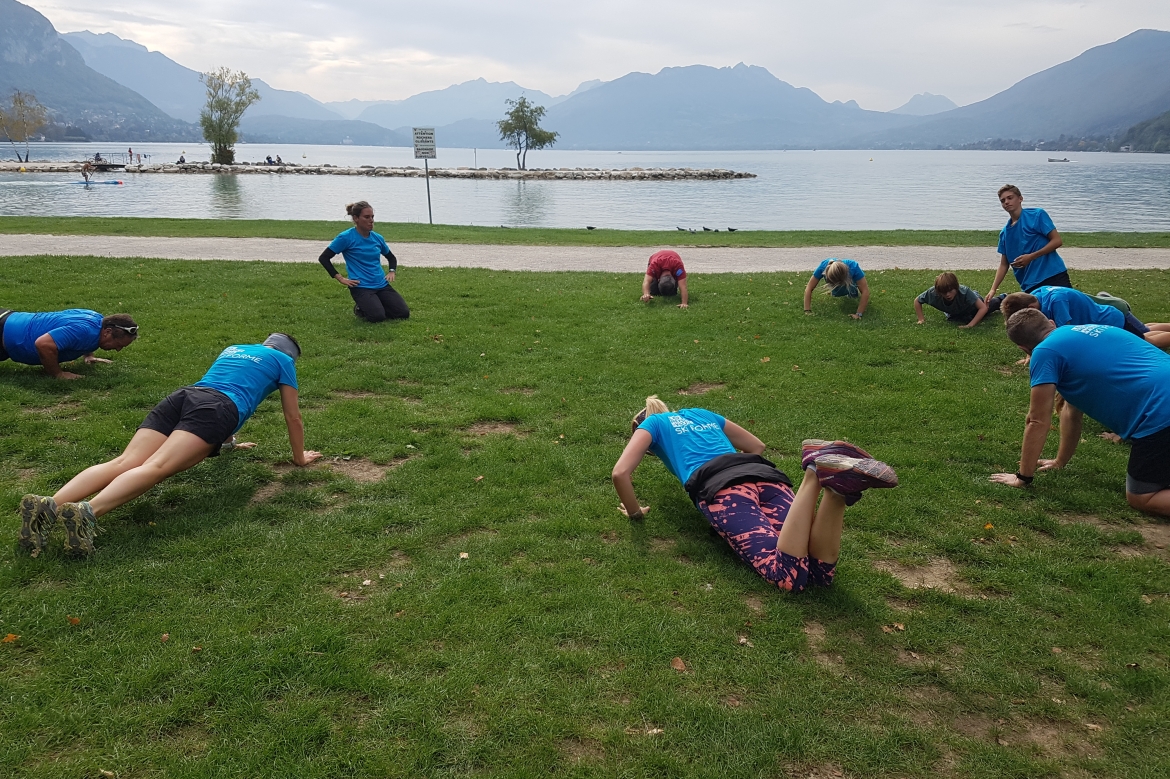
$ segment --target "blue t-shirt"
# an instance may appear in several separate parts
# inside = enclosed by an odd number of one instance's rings
[[[71,309],[58,312],[36,313],[11,313],[5,321],[2,335],[4,346],[13,361],[31,365],[41,365],[41,359],[34,342],[43,335],[49,334],[57,345],[58,361],[64,363],[95,351],[98,347],[103,317],[98,312],[82,309]]]
[[[1009,263],[1022,255],[1037,251],[1047,245],[1049,233],[1056,229],[1047,212],[1042,209],[1022,209],[1019,220],[1013,225],[1010,219],[1001,231],[998,246],[998,253],[1006,257]],[[1030,292],[1044,281],[1051,277],[1067,270],[1062,258],[1054,251],[1032,261],[1021,270],[1011,269],[1023,291]]]
[[[339,234],[330,244],[329,249],[345,258],[347,277],[359,281],[358,288],[381,289],[388,285],[381,264],[381,257],[393,257],[392,253],[381,235],[372,231],[368,237],[364,237],[353,227]]]
[[[736,452],[735,448],[723,432],[725,421],[723,417],[704,409],[694,408],[648,416],[638,427],[651,435],[652,442],[649,450],[659,457],[684,486],[693,472],[702,465],[717,456]]]
[[[1031,385],[1055,384],[1057,390],[1070,404],[1127,439],[1143,438],[1170,427],[1170,356],[1151,344],[1121,329],[1104,325],[1091,324],[1060,327],[1033,349],[1030,365]]]
[[[849,284],[835,288],[831,296],[848,296],[853,297],[858,295],[856,286],[858,281],[866,275],[855,260],[849,259],[828,258],[822,261],[813,272],[813,277],[819,280],[823,279],[826,270],[832,262],[841,261],[848,267],[850,276]]]
[[[281,384],[297,389],[295,366],[292,358],[280,351],[258,344],[229,346],[219,356],[203,377],[194,386],[208,387],[220,391],[229,397],[237,408],[239,420],[235,433],[253,413],[261,402]]]
[[[1058,326],[1071,325],[1101,324],[1119,328],[1124,326],[1124,314],[1117,308],[1098,304],[1088,295],[1078,290],[1062,287],[1044,286],[1035,289],[1030,293],[1038,299],[1041,312]]]

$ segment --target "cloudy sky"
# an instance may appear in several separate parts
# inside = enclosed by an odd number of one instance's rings
[[[816,0],[577,0],[571,3],[526,0],[498,3],[452,0],[401,2],[392,0],[190,0],[24,0],[48,17],[59,31],[111,32],[158,50],[187,67],[205,71],[225,64],[281,88],[306,92],[321,100],[395,99],[479,77],[516,83],[558,96],[591,79],[611,80],[632,71],[655,72],[664,67],[694,64],[729,66],[741,62],[762,66],[793,85],[809,87],[829,101],[855,99],[865,108],[888,111],[923,91],[946,95],[961,105],[983,99],[1026,76],[1142,28],[1170,29],[1170,0]]]

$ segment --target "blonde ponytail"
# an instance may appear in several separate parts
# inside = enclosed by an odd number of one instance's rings
[[[669,409],[665,403],[659,399],[657,395],[653,395],[646,398],[644,409],[637,414],[631,421],[631,432],[636,431],[641,423],[649,416],[661,413],[668,413]]]
[[[662,413],[668,413],[669,409],[665,403],[659,399],[657,395],[653,395],[646,398],[645,405],[647,416]]]
[[[853,286],[851,275],[848,266],[843,262],[839,260],[835,260],[828,265],[823,275],[824,280],[826,283],[825,294],[832,294],[837,288],[844,287],[851,290]]]

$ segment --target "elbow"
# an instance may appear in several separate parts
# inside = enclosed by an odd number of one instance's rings
[[[614,484],[617,485],[625,481],[631,480],[631,472],[627,469],[620,467],[615,467],[611,474],[611,479]]]

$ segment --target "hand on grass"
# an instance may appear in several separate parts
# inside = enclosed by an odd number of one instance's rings
[[[621,513],[627,517],[629,517],[629,513],[623,504],[619,504],[619,509]],[[640,510],[643,515],[647,514],[651,508],[648,506],[639,506]]]
[[[315,451],[305,451],[299,461],[294,456],[294,464],[300,467],[303,467],[309,465],[323,456],[322,453]]]
[[[640,297],[641,302],[648,302],[652,300],[652,296],[648,294],[644,294]]]
[[[93,355],[86,355],[84,358],[84,362],[87,364],[94,364],[98,363],[105,364],[112,364],[112,360],[104,358],[100,358]]]
[[[862,315],[857,313],[849,315],[851,319],[858,320],[862,319]]]
[[[359,284],[357,281],[340,275],[339,273],[338,275],[334,277],[340,283],[344,286],[349,287],[355,287]]]
[[[1019,360],[1014,364],[1018,365],[1028,365],[1031,357],[1026,357]]]
[[[84,378],[82,375],[64,371],[53,377],[59,380],[74,380]]]
[[[234,444],[234,449],[250,449],[256,447],[257,444],[254,442],[243,442]]]
[[[1037,467],[1037,471],[1057,470],[1064,467],[1055,459],[1039,459]]]
[[[1027,485],[1016,477],[1015,473],[998,473],[991,476],[990,479],[993,482],[1003,484],[1007,486],[1024,489]]]
[[[681,309],[688,309],[689,305],[686,303],[681,303],[677,306]]]
[[[809,309],[805,309],[804,312],[805,315],[813,315],[813,311]]]
[[[920,319],[914,324],[918,325],[922,325],[925,324],[925,320],[924,319]]]

